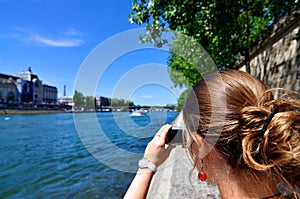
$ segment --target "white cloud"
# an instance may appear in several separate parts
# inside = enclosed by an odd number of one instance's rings
[[[47,46],[60,47],[75,47],[83,45],[84,41],[80,39],[69,38],[61,39],[52,39],[48,38],[38,35],[32,35],[31,38],[31,40],[40,44],[47,45]]]
[[[140,98],[152,99],[156,97],[149,95],[142,95],[144,96],[140,96]]]
[[[79,36],[82,35],[80,32],[73,28],[70,29],[64,33],[57,37],[52,37],[51,35],[47,34],[49,36],[46,36],[39,34],[35,32],[26,30],[20,27],[14,27],[13,29],[14,31],[8,35],[4,35],[0,33],[0,38],[8,37],[18,39],[19,41],[32,43],[45,46],[56,47],[77,47],[82,45],[85,43],[84,40],[80,39]]]

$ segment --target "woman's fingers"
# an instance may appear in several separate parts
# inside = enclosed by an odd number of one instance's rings
[[[158,145],[160,146],[164,146],[165,144],[166,138],[168,133],[172,126],[168,124],[167,125],[163,125],[160,129],[156,134],[154,138],[157,142]]]
[[[146,148],[144,156],[148,158],[152,163],[158,166],[162,164],[168,157],[172,149],[176,147],[172,146],[170,146],[170,145],[166,147],[165,145],[166,137],[168,133],[171,128],[171,125],[165,125],[160,128],[160,129],[156,134],[152,140],[153,141],[149,142]]]

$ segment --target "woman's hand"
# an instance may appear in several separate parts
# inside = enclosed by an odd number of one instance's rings
[[[168,133],[172,126],[170,125],[163,125],[153,138],[148,144],[145,151],[144,156],[147,159],[158,167],[159,166],[168,158],[171,151],[176,146],[166,145],[165,144],[166,138]]]

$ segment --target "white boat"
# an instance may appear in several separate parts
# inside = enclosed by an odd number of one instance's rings
[[[143,116],[147,115],[147,111],[145,110],[138,109],[140,110],[135,110],[131,112],[130,116]]]

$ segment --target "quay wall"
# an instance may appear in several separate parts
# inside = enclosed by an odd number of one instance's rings
[[[250,62],[251,74],[258,78],[268,85],[269,88],[284,88],[297,91],[300,91],[300,19],[300,8],[295,8],[279,20],[279,22],[272,26],[269,37],[265,39],[262,39],[260,43],[253,49],[250,55]],[[240,64],[241,70],[245,70],[245,66],[241,65]]]
[[[44,114],[59,113],[63,113],[67,111],[61,110],[50,110],[52,109],[46,110],[27,110],[23,109],[25,110],[17,109],[3,109],[1,110],[0,108],[0,115],[4,115],[21,114]]]

